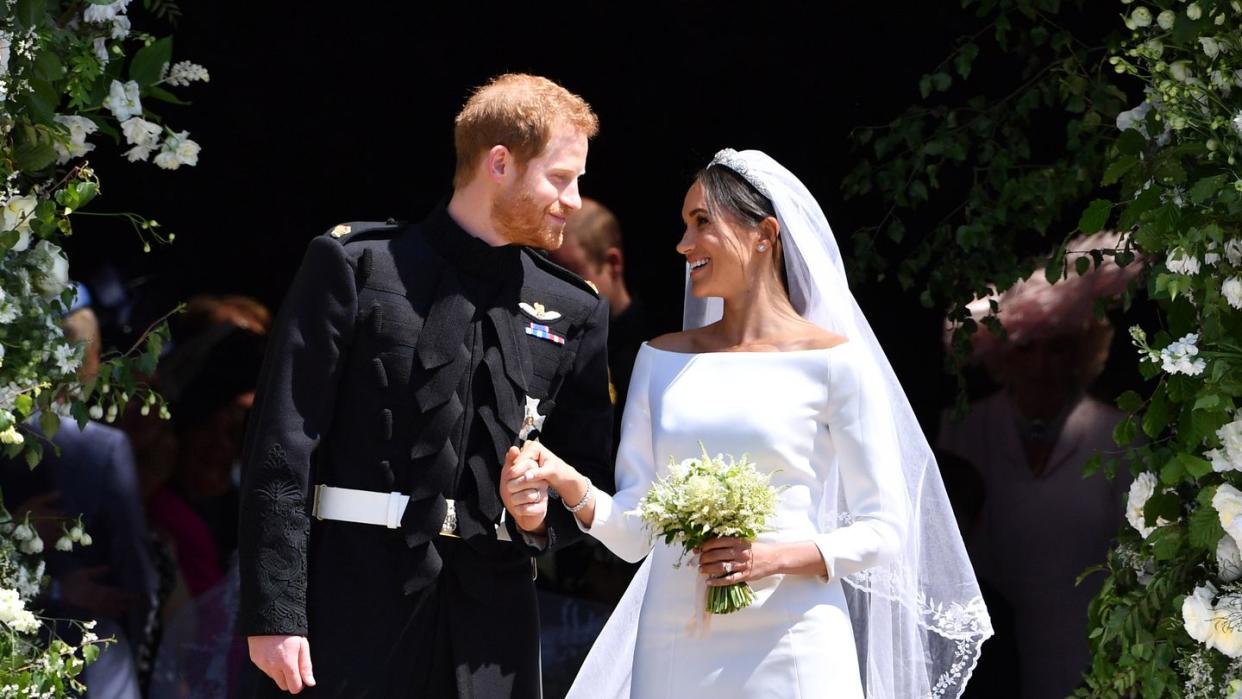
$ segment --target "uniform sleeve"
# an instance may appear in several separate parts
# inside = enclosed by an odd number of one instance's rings
[[[313,239],[282,307],[269,343],[248,428],[244,453],[239,542],[241,585],[240,629],[244,635],[306,634],[307,553],[312,464],[318,444],[331,425],[338,384],[352,338],[357,304],[354,266],[340,242],[326,235]]]
[[[611,464],[612,442],[612,405],[609,393],[607,339],[609,312],[606,300],[600,297],[583,331],[572,369],[559,390],[552,414],[548,416],[541,438],[546,446],[601,488],[610,487],[614,479]],[[548,510],[546,547],[533,549],[533,553],[544,553],[556,550],[580,538],[582,534],[576,524],[576,517],[558,502],[551,502]]]
[[[654,456],[649,392],[651,352],[645,345],[637,356],[626,401],[615,471],[616,490],[613,496],[601,492],[597,494],[593,522],[590,529],[580,527],[602,543],[617,556],[631,563],[638,562],[651,551],[652,541],[640,518],[624,514],[636,508],[638,503],[650,490],[654,477]]]
[[[814,540],[825,562],[829,580],[845,577],[884,563],[899,550],[907,530],[909,504],[891,410],[887,397],[888,390],[878,372],[865,358],[856,358],[846,349],[843,356],[830,359],[827,419],[828,433],[835,451],[837,470],[827,476],[838,478],[850,524],[817,535]]]

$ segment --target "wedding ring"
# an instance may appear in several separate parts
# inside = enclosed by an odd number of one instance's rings
[[[722,564],[726,573],[732,573],[733,569],[733,561],[726,561]]]

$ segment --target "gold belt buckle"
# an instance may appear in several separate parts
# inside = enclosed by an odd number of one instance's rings
[[[319,515],[321,496],[327,486],[323,484],[320,484],[315,486],[313,493],[313,497],[312,516],[317,519],[322,521],[323,518]]]
[[[446,499],[447,507],[446,514],[439,533],[442,536],[454,538],[461,538],[457,531],[458,524],[457,515],[455,508],[455,501],[452,499]]]

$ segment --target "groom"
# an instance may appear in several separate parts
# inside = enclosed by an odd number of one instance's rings
[[[540,689],[538,623],[531,556],[561,547],[581,535],[572,515],[559,505],[549,507],[543,486],[501,495],[497,482],[507,449],[535,436],[587,468],[599,482],[611,483],[611,415],[606,362],[607,304],[583,281],[530,249],[557,249],[567,214],[581,207],[577,185],[598,120],[584,100],[547,79],[527,75],[503,75],[475,92],[455,120],[457,167],[452,198],[418,225],[343,224],[311,242],[273,332],[247,436],[240,539],[242,597],[240,622],[254,665],[248,694],[275,697],[282,691],[334,697],[539,697]]]

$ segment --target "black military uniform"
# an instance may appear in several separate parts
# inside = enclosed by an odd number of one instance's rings
[[[308,636],[317,685],[307,696],[356,697],[539,697],[539,637],[531,555],[557,549],[582,535],[571,515],[556,501],[550,502],[545,541],[524,538],[503,511],[498,482],[505,451],[518,440],[532,396],[546,419],[540,439],[605,490],[613,487],[606,347],[608,307],[588,285],[531,250],[512,246],[492,247],[465,232],[441,207],[418,225],[342,226],[312,241],[276,323],[246,441],[240,545],[242,588],[240,629],[244,635],[293,634]],[[315,518],[313,492],[317,485],[409,495],[397,528]],[[251,664],[251,691],[260,696],[282,693]],[[441,535],[450,501],[455,502],[457,538]]]

